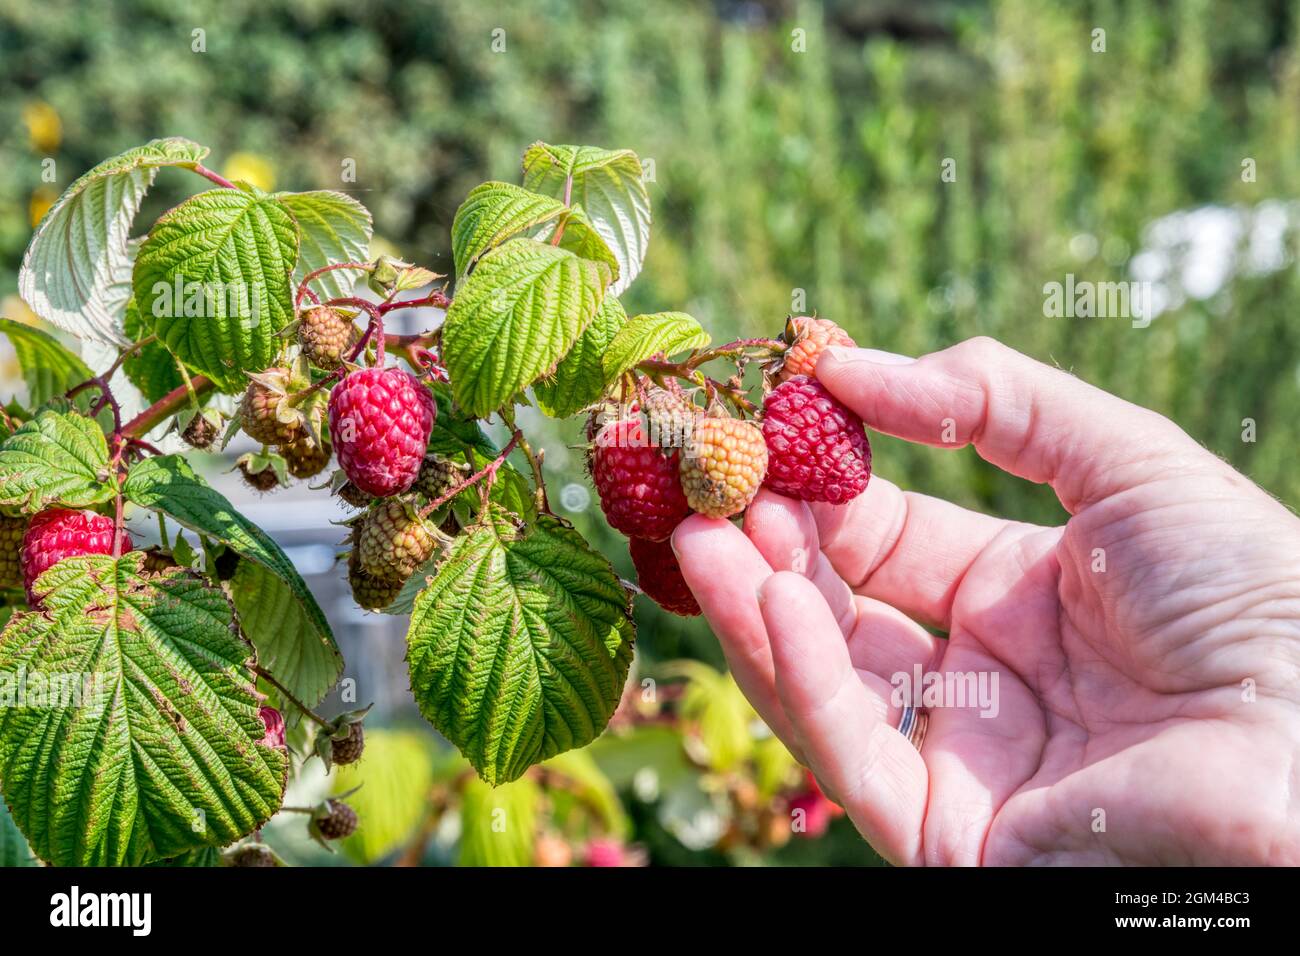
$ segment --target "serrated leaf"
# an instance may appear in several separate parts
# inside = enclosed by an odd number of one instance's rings
[[[485,781],[494,785],[517,779],[533,764],[567,750],[586,745],[602,732],[618,703],[631,659],[634,633],[626,590],[605,558],[590,548],[578,533],[558,519],[544,515],[521,532],[511,517],[494,508],[482,525],[459,536],[430,583],[417,599],[408,633],[408,657],[413,693],[422,713],[462,751]]]
[[[76,508],[89,506],[113,498],[114,489],[108,464],[108,448],[104,435],[97,422],[73,412],[47,408],[25,423],[0,446],[0,504],[21,506],[25,511],[34,512],[54,503]]]
[[[92,377],[93,373],[80,358],[47,333],[33,327],[5,318],[0,318],[0,333],[8,338],[13,348],[27,388],[29,404],[35,407],[64,394],[74,386]]]
[[[711,341],[710,337],[693,317],[679,311],[637,315],[626,323],[610,343],[603,357],[603,371],[607,381],[613,381],[639,363],[660,352],[668,355],[705,347]]]
[[[363,761],[337,769],[332,792],[340,795],[363,785],[347,800],[365,824],[341,843],[342,852],[355,862],[366,866],[377,863],[407,843],[427,813],[429,791],[434,782],[434,766],[428,739],[419,733],[381,728],[367,728]]]
[[[148,402],[154,403],[184,383],[177,365],[177,359],[156,339],[130,355],[123,361],[122,369],[127,378],[141,393]],[[149,333],[140,315],[136,302],[133,297],[127,306],[124,319],[124,328],[128,337],[134,341],[147,337]]]
[[[298,260],[293,272],[294,290],[308,274],[328,264],[344,262],[364,262],[368,260],[373,227],[371,214],[365,206],[348,195],[335,191],[322,190],[298,193],[281,192],[274,195],[298,223],[301,237]],[[341,269],[322,274],[312,281],[312,287],[322,299],[350,296],[357,281],[363,274],[361,270]]]
[[[603,298],[608,272],[604,266],[531,239],[514,239],[484,255],[456,295],[442,327],[443,357],[458,405],[472,414],[484,418],[512,401],[519,392],[554,369],[595,316]]]
[[[341,655],[328,631],[322,632],[319,621],[291,586],[275,572],[255,561],[240,561],[229,584],[229,590],[243,630],[257,650],[259,663],[311,707],[320,701],[338,681],[344,665]]]
[[[130,228],[143,198],[161,166],[194,166],[208,154],[207,148],[181,138],[157,139],[100,163],[73,182],[43,218],[26,250],[19,276],[19,293],[40,318],[78,337],[120,346],[128,342],[121,329],[122,313],[130,293],[131,260],[128,248]]]
[[[138,865],[201,847],[226,845],[264,824],[279,809],[289,761],[283,751],[258,745],[265,732],[249,666],[253,648],[236,631],[226,596],[190,573],[145,574],[143,552],[131,552],[119,559],[94,555],[64,560],[41,576],[45,610],[15,615],[0,638],[0,673],[14,683],[21,672],[29,696],[39,674],[47,694],[55,688],[64,704],[0,708],[0,782],[16,822],[39,857],[58,866]]]
[[[3,800],[0,800],[0,868],[9,868],[34,866],[36,862],[30,848],[14,823]]]
[[[508,183],[494,181],[481,184],[470,192],[457,211],[451,229],[452,250],[458,281],[467,274],[478,258],[508,239],[547,221],[557,219],[566,213],[566,207],[563,202]]]
[[[463,787],[461,809],[461,837],[458,865],[464,867],[524,867],[532,864],[541,791],[534,780],[525,779],[494,788],[477,779],[472,779]]]
[[[620,263],[619,276],[609,290],[612,295],[621,295],[641,271],[648,245],[651,222],[650,200],[643,181],[640,159],[630,150],[611,151],[587,146],[556,146],[537,142],[527,150],[523,158],[524,186],[532,191],[555,197],[564,197],[567,180],[572,176],[571,203],[582,207],[591,223]]]
[[[552,378],[539,381],[533,389],[539,408],[547,415],[557,418],[566,418],[597,401],[608,384],[618,378],[606,378],[603,367],[603,358],[617,334],[627,322],[626,314],[617,297],[607,295],[597,315],[584,331],[573,348],[558,365]]]
[[[226,498],[200,478],[181,455],[169,455],[145,459],[132,467],[122,488],[126,498],[139,506],[162,512],[190,530],[228,546],[243,557],[264,567],[291,595],[298,608],[293,620],[302,626],[291,633],[287,626],[281,634],[269,627],[255,626],[248,630],[262,666],[310,707],[320,700],[341,674],[343,663],[327,620],[293,563],[267,534],[238,512]],[[267,600],[277,604],[285,598],[268,589]],[[265,581],[264,586],[271,590],[273,582]]]
[[[137,255],[132,284],[141,315],[167,348],[189,367],[208,376],[225,392],[241,391],[247,384],[246,372],[261,371],[270,365],[281,343],[276,333],[293,319],[290,277],[298,256],[298,225],[276,198],[243,190],[217,189],[198,194],[163,215],[155,225]]]

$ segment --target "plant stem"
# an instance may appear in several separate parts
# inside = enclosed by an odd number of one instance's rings
[[[519,432],[520,437],[519,446],[529,461],[533,474],[540,510],[549,515],[553,515],[549,505],[549,499],[542,471],[542,466],[539,453],[535,453],[525,437]]]
[[[328,272],[343,269],[356,269],[366,271],[371,267],[368,263],[350,262],[344,262],[327,265],[317,269],[305,276],[299,285],[294,304],[295,312],[300,308],[304,297],[310,293],[309,284],[317,277]]]
[[[513,434],[510,441],[494,460],[482,469],[451,488],[421,510],[419,514],[422,519],[485,477],[494,476],[521,438],[521,434],[517,429]]]
[[[449,308],[452,300],[441,290],[430,293],[422,298],[406,300],[389,301],[378,305],[379,311],[383,314],[399,309],[429,306],[444,309]]]
[[[254,665],[253,669],[256,674],[264,679],[275,688],[284,699],[298,708],[300,712],[322,727],[330,727],[330,722],[321,717],[303,703],[289,691],[273,676],[267,671],[258,665]]]
[[[121,428],[122,435],[128,438],[137,438],[145,435],[170,415],[181,409],[193,394],[195,399],[213,390],[215,386],[213,382],[204,376],[195,376],[188,385],[181,385],[147,408]]]
[[[222,187],[234,189],[238,188],[234,183],[230,181],[199,163],[195,163],[192,168],[194,172],[206,178]]]

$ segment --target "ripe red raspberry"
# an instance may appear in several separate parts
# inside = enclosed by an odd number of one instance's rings
[[[346,838],[356,831],[358,824],[358,818],[354,809],[340,800],[327,800],[327,813],[313,819],[312,826],[317,834],[325,840],[336,840]]]
[[[269,706],[260,707],[259,713],[265,729],[265,734],[260,743],[266,747],[286,747],[286,728],[284,719],[280,712]]]
[[[110,555],[113,550],[115,524],[113,519],[90,511],[77,511],[62,509],[50,509],[33,516],[23,541],[22,559],[23,579],[29,605],[36,606],[42,596],[33,591],[33,584],[42,572],[68,558],[91,554]],[[122,542],[123,553],[134,549],[129,535],[124,532]]]
[[[419,516],[409,504],[399,499],[389,499],[377,503],[363,518],[357,536],[357,552],[360,568],[372,577],[387,581],[403,582],[430,558],[438,544],[439,535],[429,522]]]
[[[680,469],[681,483],[688,503],[692,509],[710,517],[725,518],[740,512],[750,503],[760,487],[767,469],[768,452],[760,429],[751,422],[732,418],[704,417],[695,424],[689,451],[682,459]]]
[[[780,383],[799,375],[813,376],[820,354],[828,347],[833,346],[856,347],[856,342],[832,320],[801,316],[788,319],[785,337],[791,345],[781,356],[776,374],[776,382]]]
[[[631,538],[629,544],[630,553],[637,575],[637,583],[643,592],[665,610],[681,616],[698,616],[702,610],[683,578],[679,563],[669,541],[654,542],[639,538]]]
[[[627,846],[612,838],[598,838],[590,841],[585,848],[583,865],[589,867],[638,867],[646,865],[646,858],[643,850]]]
[[[318,443],[304,435],[296,440],[279,448],[280,454],[284,457],[288,473],[295,478],[306,479],[313,477],[325,469],[330,459],[330,450],[322,443]]]
[[[338,765],[349,765],[360,759],[364,751],[364,734],[363,725],[359,723],[349,724],[349,735],[343,740],[331,739],[331,763]]]
[[[414,482],[423,460],[437,408],[429,390],[409,373],[393,368],[367,368],[350,373],[332,391],[329,402],[330,431],[340,466],[353,484],[366,493],[379,497],[386,497],[406,490]]]
[[[819,382],[806,376],[796,376],[771,391],[765,400],[763,414],[763,433],[769,452],[769,465],[765,485],[778,493],[801,500],[841,504],[857,496],[866,488],[871,474],[871,449],[860,418],[832,396]]]
[[[23,585],[23,576],[21,558],[23,539],[29,524],[27,516],[12,516],[0,515],[0,588],[17,588]]]
[[[311,363],[322,369],[332,370],[338,367],[347,353],[359,340],[361,332],[350,317],[331,307],[321,306],[309,309],[302,314],[297,334],[303,352]]]
[[[288,421],[282,421],[277,416],[280,404],[287,394],[289,372],[282,368],[271,368],[260,374],[249,384],[242,399],[240,409],[241,423],[245,432],[256,441],[266,444],[287,444],[297,437],[302,427],[301,420],[296,417]]]
[[[592,453],[591,469],[593,481],[609,524],[615,529],[629,536],[657,540],[665,539],[690,512],[678,475],[679,450],[651,446],[640,418],[628,418],[605,425],[596,436]]]

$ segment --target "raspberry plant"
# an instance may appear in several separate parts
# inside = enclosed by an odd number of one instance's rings
[[[636,535],[631,550],[646,593],[678,614],[699,613],[666,539],[692,508],[720,518],[741,513],[766,477],[768,454],[745,371],[764,361],[763,388],[781,378],[784,352],[810,371],[821,348],[850,341],[828,320],[790,319],[781,337],[714,346],[696,319],[677,311],[628,316],[619,299],[643,267],[652,215],[639,160],[631,151],[535,144],[523,156],[523,186],[490,181],[471,191],[452,222],[453,280],[389,257],[368,258],[372,218],[356,199],[331,191],[268,194],[204,168],[205,147],[169,138],[122,153],[76,179],[37,228],[18,277],[21,294],[41,318],[79,340],[117,347],[117,360],[99,375],[50,335],[3,319],[27,381],[26,403],[11,402],[0,412],[0,586],[7,623],[0,637],[0,695],[83,682],[75,705],[0,706],[0,786],[13,819],[39,858],[58,865],[140,864],[239,842],[281,809],[290,763],[282,714],[316,723],[314,753],[328,764],[356,761],[363,745],[362,710],[328,721],[313,712],[345,669],[327,620],[284,552],[196,472],[184,455],[156,447],[172,431],[190,447],[223,446],[240,429],[262,446],[236,462],[246,481],[263,493],[301,479],[352,507],[341,558],[359,605],[410,617],[407,645],[412,692],[421,711],[466,756],[486,785],[516,780],[536,763],[594,740],[617,708],[633,655],[632,587],[549,504],[541,456],[516,422],[516,407],[530,403],[552,418],[587,414],[595,483],[616,527]],[[215,184],[168,211],[136,239],[135,214],[161,168],[196,173]],[[305,811],[314,835],[329,840],[352,833],[358,819],[345,803]],[[420,305],[445,309],[440,327],[405,336],[385,331],[386,316]],[[136,551],[123,521],[130,508],[155,513],[161,545]],[[836,444],[859,491],[870,465],[865,435]],[[119,368],[150,404],[128,421],[110,383]],[[797,461],[782,470],[782,491],[799,496]],[[505,428],[498,445],[481,426],[489,421]],[[833,429],[862,427],[837,411]]]

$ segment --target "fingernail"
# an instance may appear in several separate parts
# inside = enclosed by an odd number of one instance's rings
[[[765,598],[763,586],[760,584],[755,590],[756,599],[760,608],[765,604]]]
[[[850,348],[839,346],[833,346],[826,349],[824,354],[841,363],[866,362],[879,365],[905,365],[914,363],[916,359],[908,356],[874,349],[856,348]]]

